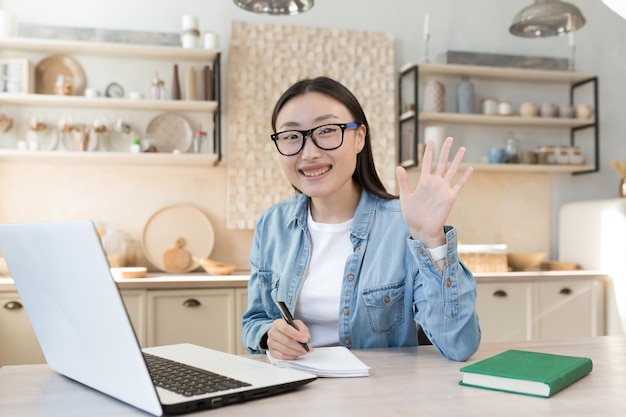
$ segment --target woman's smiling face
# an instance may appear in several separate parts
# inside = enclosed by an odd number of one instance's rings
[[[344,193],[350,192],[353,188],[352,178],[356,165],[357,154],[362,150],[364,144],[365,126],[361,125],[355,130],[345,130],[343,143],[339,148],[328,151],[318,148],[309,137],[305,138],[304,148],[297,154],[292,156],[280,156],[280,162],[284,173],[293,186],[311,198],[340,197]],[[325,124],[354,122],[353,117],[345,106],[337,100],[323,94],[315,92],[310,92],[293,98],[284,105],[278,114],[276,121],[276,132],[293,129],[298,130],[308,130]]]

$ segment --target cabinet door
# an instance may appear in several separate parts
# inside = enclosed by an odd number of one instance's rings
[[[22,305],[21,300],[16,292],[8,292],[6,293],[0,293],[0,366],[8,365],[27,364],[39,364],[46,363],[46,361],[33,330],[26,312]]]
[[[531,285],[523,283],[477,283],[477,304],[476,308],[482,332],[482,342],[528,340],[531,336],[529,313],[530,315]]]
[[[235,312],[236,330],[236,354],[244,354],[248,353],[243,346],[241,337],[242,331],[242,317],[247,308],[248,300],[248,295],[247,288],[239,288],[235,290],[236,304]]]
[[[148,291],[147,340],[148,346],[154,346],[181,343],[190,343],[230,353],[235,353],[235,289],[208,289],[206,290],[196,290]]]
[[[139,342],[142,347],[145,347],[146,337],[145,333],[146,321],[146,299],[147,295],[145,290],[123,290],[121,293],[128,314]]]
[[[604,335],[604,288],[602,282],[563,281],[565,282],[556,282],[536,283],[537,289],[537,298],[534,325],[537,339],[559,339],[563,338]]]

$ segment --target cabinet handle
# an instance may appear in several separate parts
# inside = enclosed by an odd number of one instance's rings
[[[559,291],[559,294],[564,295],[570,295],[572,292],[571,288],[565,287]]]
[[[184,307],[193,308],[201,306],[201,304],[197,299],[193,299],[192,297],[192,299],[188,299],[183,302],[183,305]]]
[[[505,291],[501,290],[498,290],[493,293],[493,296],[502,298],[507,297],[507,293]]]
[[[4,306],[5,309],[10,310],[19,310],[23,308],[23,306],[20,302],[16,301],[8,301]]]

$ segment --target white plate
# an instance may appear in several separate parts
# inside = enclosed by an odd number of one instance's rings
[[[166,272],[189,272],[199,267],[198,263],[192,260],[188,268],[184,271],[170,271],[165,268],[163,261],[163,255],[166,251],[176,247],[175,243],[178,238],[183,237],[186,243],[184,249],[197,258],[208,258],[213,248],[215,238],[213,226],[205,214],[195,207],[184,205],[174,205],[165,207],[153,214],[145,225],[142,238],[142,243],[146,257],[157,268]]]
[[[191,145],[193,140],[193,130],[189,122],[181,115],[174,113],[164,113],[157,116],[151,120],[146,129],[146,137],[152,144],[156,146],[158,152],[171,152],[177,149],[182,153],[187,152]]]

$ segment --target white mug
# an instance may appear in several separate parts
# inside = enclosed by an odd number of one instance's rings
[[[14,37],[16,34],[16,22],[14,14],[6,10],[0,10],[0,38],[10,37]]]
[[[84,96],[90,98],[94,98],[100,96],[100,92],[92,88],[85,88],[84,91]]]
[[[446,137],[446,132],[444,126],[426,126],[424,132],[424,143],[434,142],[434,149],[433,158],[438,159],[443,143]]]
[[[217,34],[213,32],[208,31],[204,33],[204,48],[207,49],[219,49],[219,38]]]

